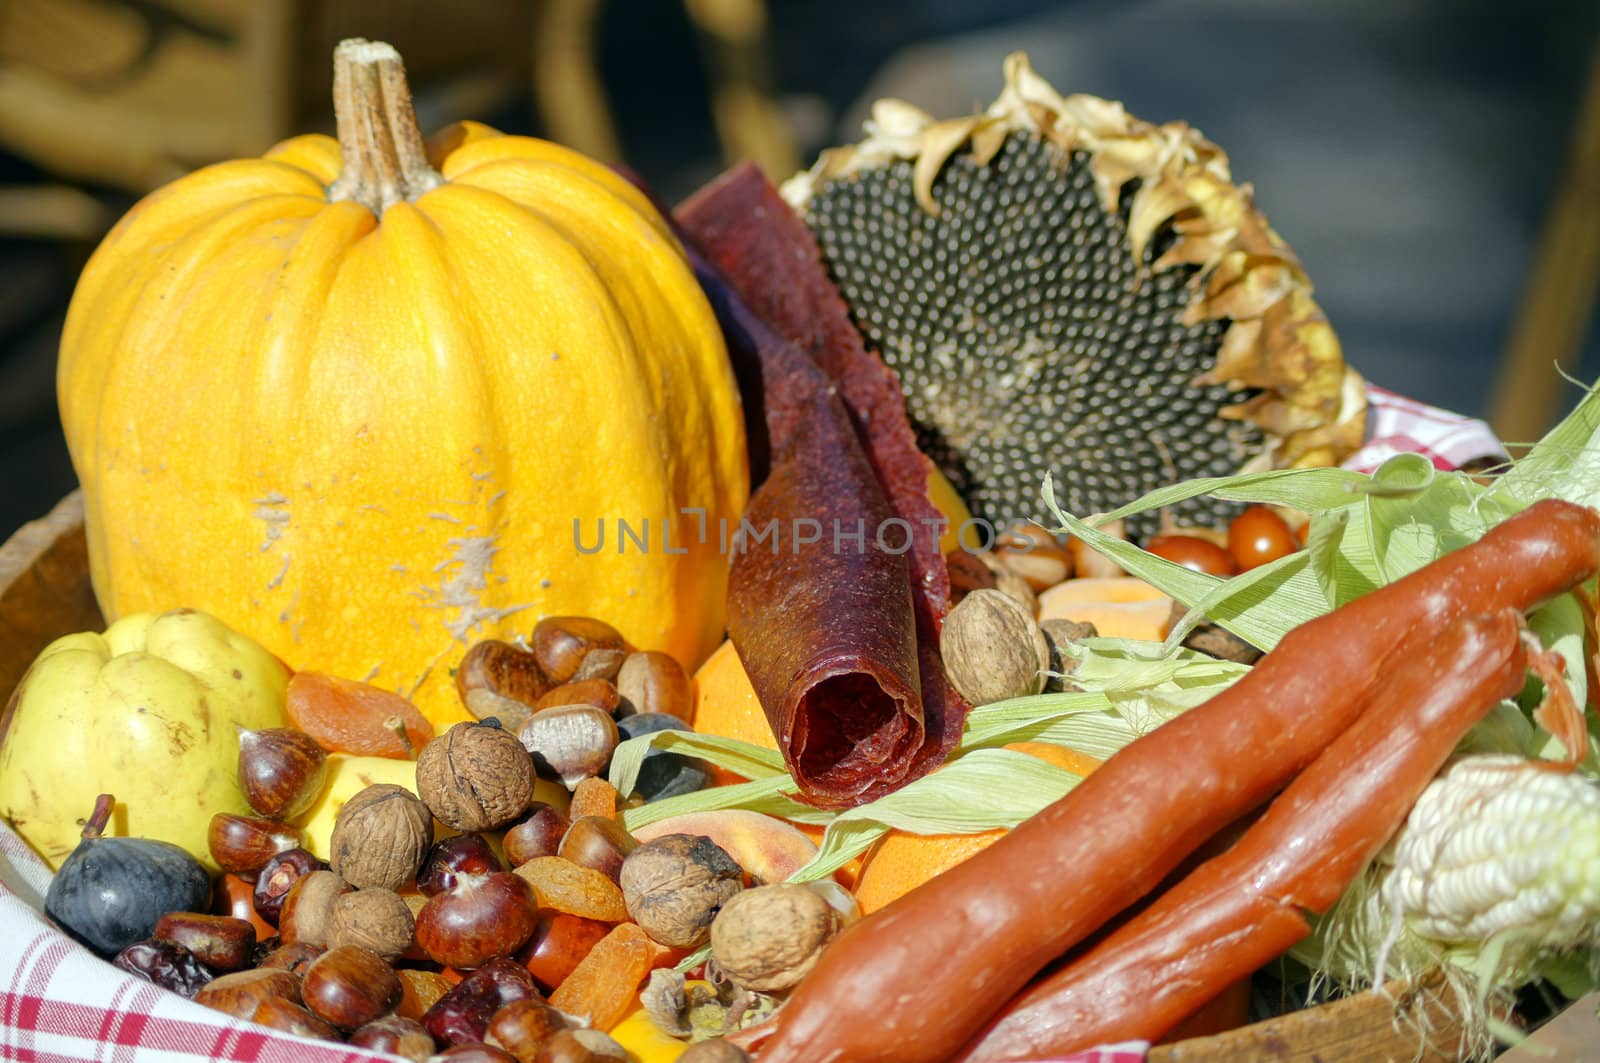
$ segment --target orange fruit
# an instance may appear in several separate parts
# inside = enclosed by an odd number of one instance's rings
[[[1159,641],[1165,639],[1174,600],[1138,577],[1122,577],[1069,579],[1046,590],[1039,597],[1039,621],[1058,619],[1094,623],[1099,636]]]
[[[327,751],[346,754],[379,756],[395,759],[414,759],[433,736],[433,727],[412,703],[398,694],[367,684],[317,672],[303,671],[292,676],[287,687],[285,708],[290,724],[309,735]]]
[[[972,834],[921,835],[897,831],[890,831],[869,853],[857,879],[855,895],[865,915],[880,909],[897,898],[985,849],[1007,833],[1005,828]],[[1033,755],[1081,776],[1089,775],[1100,761],[1069,747],[1032,741],[1008,744],[1006,748]]]
[[[695,731],[738,740],[776,751],[778,746],[755,692],[731,641],[725,640],[695,674],[696,702],[691,722]]]

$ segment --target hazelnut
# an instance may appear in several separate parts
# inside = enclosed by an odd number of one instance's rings
[[[433,816],[419,798],[404,787],[394,784],[372,784],[355,794],[338,813],[329,843],[331,869],[357,888],[379,887],[396,891],[414,877],[433,841]]]
[[[743,868],[707,837],[673,833],[657,838],[634,849],[623,862],[619,877],[627,912],[652,940],[673,948],[696,949],[705,943],[712,921],[724,904],[743,890]]]
[[[349,885],[332,871],[318,870],[298,880],[285,898],[280,917],[280,939],[283,945],[304,944],[326,947],[331,921],[333,906],[338,897],[350,889]]]
[[[939,642],[947,675],[960,694],[975,706],[1038,693],[1043,689],[1050,660],[1049,647],[1040,628],[1026,608],[1000,590],[977,590],[968,595],[946,617]]]
[[[622,635],[611,625],[587,616],[545,617],[536,624],[530,641],[542,672],[553,683],[560,684],[583,679],[613,679],[628,651]]]
[[[536,778],[532,760],[516,736],[500,727],[498,722],[479,723],[461,722],[428,743],[418,758],[416,770],[418,793],[423,803],[440,821],[458,831],[469,832],[497,829],[517,819],[533,802]]]
[[[328,944],[331,949],[347,945],[359,946],[371,951],[392,964],[412,945],[415,926],[412,911],[406,900],[394,891],[379,887],[339,895],[334,901],[329,925]]]
[[[711,926],[710,937],[713,961],[738,987],[758,992],[780,992],[794,987],[812,970],[823,950],[842,926],[843,918],[822,895],[803,884],[781,883],[751,888],[727,900]]]
[[[462,659],[455,673],[457,690],[465,707],[478,719],[496,718],[513,734],[532,716],[534,705],[550,685],[540,670],[535,655],[529,650],[499,640],[487,639],[475,644]]]

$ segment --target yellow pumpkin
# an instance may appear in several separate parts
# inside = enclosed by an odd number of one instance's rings
[[[737,522],[749,490],[740,402],[718,326],[677,242],[646,196],[606,167],[554,144],[465,123],[442,132],[425,152],[398,56],[388,45],[350,40],[335,54],[338,137],[298,136],[256,159],[227,162],[190,174],[144,199],[113,229],[87,265],[71,302],[57,375],[62,419],[85,499],[92,579],[107,618],[186,605],[204,609],[254,637],[292,665],[374,682],[410,696],[437,725],[465,718],[449,673],[471,641],[528,631],[540,615],[590,614],[611,622],[637,647],[668,651],[692,668],[720,641],[726,572],[717,522]]]

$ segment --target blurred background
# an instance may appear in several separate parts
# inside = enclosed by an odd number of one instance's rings
[[[971,112],[998,93],[1002,56],[1021,47],[1058,90],[1115,97],[1148,121],[1187,120],[1229,151],[1236,179],[1252,182],[1261,207],[1302,258],[1351,361],[1372,381],[1440,406],[1487,418],[1507,441],[1533,440],[1580,394],[1561,372],[1588,382],[1600,375],[1595,296],[1600,256],[1600,5],[1591,0],[1485,3],[1450,0],[1067,0],[392,0],[0,0],[0,539],[75,486],[55,412],[54,367],[62,320],[76,275],[101,235],[143,193],[200,164],[259,152],[291,132],[330,130],[330,54],[349,35],[389,40],[406,58],[425,131],[458,118],[477,117],[505,130],[550,136],[642,173],[669,202],[685,196],[736,158],[755,158],[780,180],[830,144],[856,139],[871,99],[899,95],[940,116]]]

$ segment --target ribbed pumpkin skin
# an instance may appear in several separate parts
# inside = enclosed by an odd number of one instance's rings
[[[464,718],[449,673],[472,640],[526,633],[540,615],[592,614],[613,622],[636,647],[666,650],[693,668],[721,639],[726,565],[717,547],[719,518],[736,524],[748,491],[741,409],[720,331],[675,241],[644,196],[609,170],[560,146],[468,124],[441,133],[431,160],[447,183],[383,212],[325,198],[341,164],[337,142],[321,136],[296,137],[260,158],[213,165],[146,197],[108,236],[83,273],[67,318],[57,382],[67,441],[84,491],[92,576],[106,616],[197,606],[256,638],[293,666],[367,680],[410,695],[437,724]],[[649,552],[617,546],[617,520],[650,521]],[[605,549],[588,555],[575,548],[574,518],[589,548],[604,521]],[[682,508],[704,508],[708,543],[700,545],[701,518]],[[671,521],[671,549],[661,542],[662,519]]]

